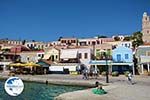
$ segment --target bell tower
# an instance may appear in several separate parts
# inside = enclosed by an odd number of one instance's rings
[[[142,28],[143,38],[143,42],[146,43],[150,43],[150,17],[146,14],[148,13],[144,12],[142,20]]]

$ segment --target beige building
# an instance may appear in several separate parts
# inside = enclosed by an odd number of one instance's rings
[[[48,48],[43,51],[45,51],[45,55],[44,55],[43,59],[48,59],[52,61],[59,61],[59,56],[60,50],[55,48]]]
[[[106,53],[109,60],[110,58],[111,60],[112,50],[112,45],[107,43],[103,43],[103,44],[95,46],[95,47],[94,51],[95,49],[94,54],[97,60],[104,60],[105,58],[104,53]]]
[[[146,72],[150,72],[150,46],[148,45],[142,45],[138,47],[135,53],[136,59],[137,57],[138,65],[138,70],[140,74],[145,74]]]
[[[142,30],[143,36],[143,40],[145,43],[149,43],[150,41],[150,16],[148,16],[146,12],[144,12],[142,20]]]

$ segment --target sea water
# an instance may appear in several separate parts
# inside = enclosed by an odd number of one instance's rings
[[[0,80],[0,100],[53,100],[54,98],[55,97],[59,95],[60,94],[68,92],[72,92],[73,91],[86,89],[86,87],[69,86],[57,85],[52,85],[48,84],[48,85],[40,83],[28,82],[24,82],[24,89],[23,91],[19,96],[15,97],[10,96],[6,93],[4,89],[4,85],[5,81]]]

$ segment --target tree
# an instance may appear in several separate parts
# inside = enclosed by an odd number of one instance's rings
[[[107,38],[107,36],[101,35],[96,36],[99,38]]]
[[[120,41],[120,38],[117,36],[115,36],[114,39],[116,41]]]
[[[143,42],[142,38],[143,34],[139,31],[138,32],[134,32],[132,36],[132,41],[133,39],[132,45],[134,49],[139,46],[143,44]]]
[[[59,41],[64,37],[60,36],[58,40]]]
[[[127,36],[125,37],[124,37],[123,41],[131,41],[132,39],[132,37],[131,36]]]
[[[34,40],[32,40],[32,42],[37,42]]]

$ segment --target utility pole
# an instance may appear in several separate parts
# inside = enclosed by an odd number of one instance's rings
[[[106,83],[109,83],[109,78],[108,73],[109,75],[108,66],[108,61],[106,51],[104,54],[106,62]]]

